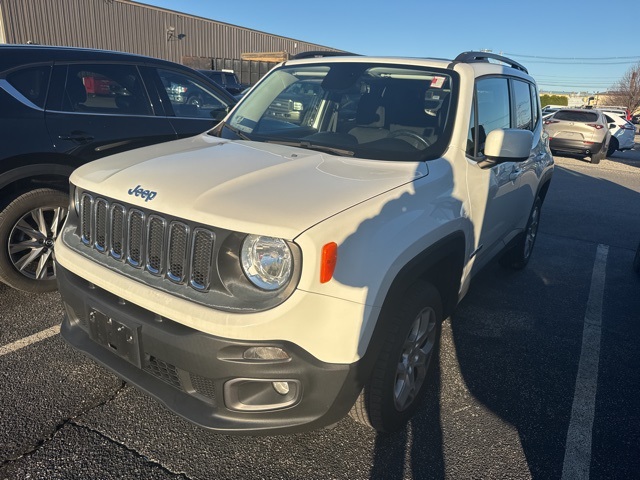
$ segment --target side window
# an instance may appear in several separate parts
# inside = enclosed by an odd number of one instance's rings
[[[14,88],[28,100],[40,108],[44,108],[51,70],[51,66],[37,66],[23,69],[10,73],[6,79]]]
[[[228,107],[227,103],[219,98],[206,84],[202,84],[200,81],[180,72],[158,69],[158,73],[161,81],[167,94],[176,117],[187,118],[200,118],[220,120],[226,115]]]
[[[515,111],[516,118],[515,127],[519,129],[532,130],[533,125],[532,120],[532,113],[531,96],[529,84],[518,80],[512,80],[514,97]]]
[[[508,80],[505,78],[485,78],[477,81],[476,86],[477,110],[478,122],[478,132],[475,132],[477,144],[477,152],[482,153],[484,149],[484,145],[487,135],[492,131],[500,128],[505,129],[511,127],[511,121]]]
[[[131,65],[115,64],[73,64],[68,66],[62,105],[62,111],[125,115],[152,115],[151,108],[137,68]]]

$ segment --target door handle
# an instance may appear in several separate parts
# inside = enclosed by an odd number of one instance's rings
[[[95,138],[94,137],[84,133],[76,133],[78,134],[60,135],[58,137],[59,139],[64,140],[68,140],[80,142],[86,142],[91,141]]]

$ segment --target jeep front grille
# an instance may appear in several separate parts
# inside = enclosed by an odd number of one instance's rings
[[[209,290],[215,267],[214,257],[215,235],[213,231],[203,227],[191,228],[181,221],[169,220],[158,214],[124,206],[85,192],[80,201],[79,228],[82,244],[116,261],[119,269],[124,269],[124,263],[158,277],[165,277],[174,283],[184,285],[201,292]]]
[[[124,250],[124,238],[125,216],[126,212],[124,207],[115,203],[111,208],[111,239],[110,246],[111,244],[110,255],[115,259],[120,260],[122,259]]]

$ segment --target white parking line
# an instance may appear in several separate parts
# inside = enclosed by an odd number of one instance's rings
[[[601,339],[602,309],[608,251],[609,247],[605,245],[598,245],[592,276],[589,296],[584,321],[581,356],[579,362],[570,422],[567,436],[562,475],[562,480],[576,479],[588,480],[590,471],[593,427]]]
[[[30,345],[46,339],[51,337],[59,333],[60,329],[60,325],[56,325],[27,337],[21,339],[7,345],[0,347],[0,357],[10,353],[14,352]]]

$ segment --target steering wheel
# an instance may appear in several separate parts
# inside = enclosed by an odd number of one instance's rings
[[[421,145],[425,146],[422,149],[430,147],[431,145],[427,140],[413,131],[406,129],[401,129],[393,131],[389,134],[387,138],[406,137],[405,140],[412,145],[415,148],[419,149]],[[410,140],[406,140],[407,139],[412,139]]]

